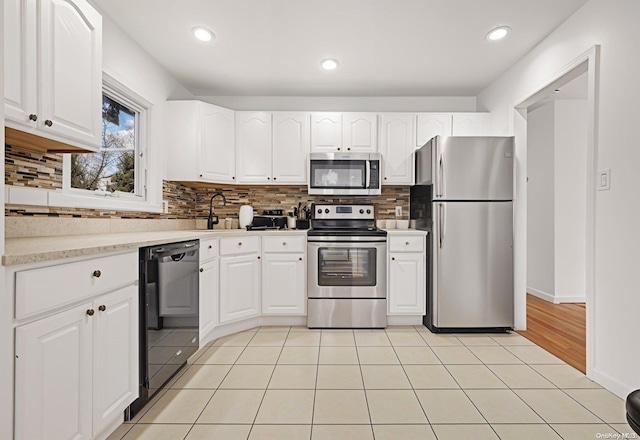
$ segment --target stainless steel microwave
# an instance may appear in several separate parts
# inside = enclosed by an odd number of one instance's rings
[[[377,153],[309,153],[309,163],[308,194],[313,195],[381,195],[381,154]]]

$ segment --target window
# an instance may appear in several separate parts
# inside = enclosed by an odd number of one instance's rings
[[[146,201],[146,177],[145,132],[147,115],[150,105],[114,80],[105,75],[102,102],[102,145],[100,151],[95,153],[67,154],[64,165],[64,190],[69,194],[120,198],[124,200]]]

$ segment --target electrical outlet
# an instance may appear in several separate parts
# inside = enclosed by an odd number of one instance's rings
[[[402,217],[402,206],[396,206],[395,209],[395,216],[398,217]]]
[[[163,213],[165,213],[165,214],[169,212],[168,207],[168,202],[167,200],[163,200],[162,203],[163,209]]]

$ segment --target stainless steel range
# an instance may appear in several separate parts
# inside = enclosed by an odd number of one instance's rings
[[[375,227],[374,205],[345,205],[317,204],[312,207],[312,228],[308,232],[308,328],[386,328],[387,299],[386,264],[387,232]]]

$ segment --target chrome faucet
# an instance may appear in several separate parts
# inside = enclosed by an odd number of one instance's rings
[[[226,206],[226,198],[222,192],[217,192],[211,197],[210,202],[210,206],[209,213],[207,221],[207,229],[213,229],[214,225],[219,223],[219,221],[218,216],[214,216],[213,213],[213,201],[216,196],[221,196],[222,198],[223,206]]]

